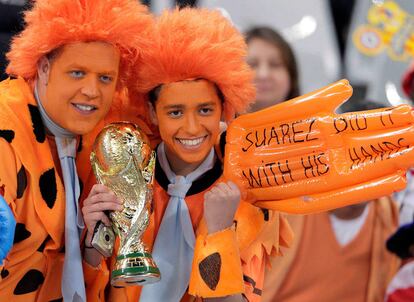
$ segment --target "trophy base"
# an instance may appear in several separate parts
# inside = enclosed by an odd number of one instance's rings
[[[117,256],[116,261],[115,267],[111,275],[111,285],[115,287],[122,287],[134,285],[143,285],[147,284],[154,283],[160,280],[160,272],[152,258],[151,254],[147,253],[142,253],[138,252],[124,255]]]

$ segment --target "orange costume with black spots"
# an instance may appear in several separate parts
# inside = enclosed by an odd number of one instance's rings
[[[286,219],[278,213],[273,211],[262,210],[242,201],[235,217],[235,233],[225,231],[211,236],[211,241],[207,244],[210,248],[215,249],[222,255],[222,266],[227,262],[232,264],[231,269],[236,269],[229,274],[225,275],[218,270],[212,270],[208,271],[210,279],[206,282],[213,282],[215,287],[234,287],[234,281],[242,284],[244,294],[249,301],[261,301],[265,268],[270,264],[270,258],[279,255],[281,246],[287,247],[292,239],[292,234]],[[142,286],[132,286],[118,289],[111,286],[109,292],[106,287],[110,274],[109,269],[114,259],[101,262],[100,267],[96,268],[84,264],[85,274],[91,280],[95,280],[94,286],[87,287],[88,301],[123,301],[134,302],[139,301]],[[186,196],[185,201],[188,207],[195,234],[207,234],[206,226],[203,218],[204,194],[212,188],[219,181],[222,174],[222,162],[218,159],[212,168],[193,183]],[[169,183],[168,178],[157,160],[156,164],[153,203],[153,212],[150,219],[150,224],[145,233],[143,238],[150,250],[152,248],[170,198],[167,192]],[[91,145],[91,135],[84,143],[79,158],[85,161],[84,172],[85,186],[89,187],[95,183],[95,179],[91,171],[88,167],[87,158]],[[180,301],[202,301],[187,292]],[[243,279],[238,279],[236,273],[241,270]],[[216,147],[216,154],[220,155],[223,148]],[[141,120],[133,119],[143,127],[146,127]],[[154,135],[148,128],[144,128],[147,134]]]
[[[208,97],[218,98],[219,118],[214,123],[214,127],[218,127],[221,113],[225,120],[229,121],[237,114],[242,113],[254,99],[253,72],[245,62],[246,46],[242,36],[227,19],[218,12],[200,9],[187,9],[164,12],[157,21],[153,40],[150,47],[143,55],[142,61],[136,65],[135,77],[129,87],[130,96],[141,95],[149,95],[161,86],[160,95],[153,105],[168,101],[193,108],[197,102],[212,102]],[[231,227],[208,235],[206,222],[204,218],[204,194],[214,186],[223,181],[222,172],[221,152],[216,151],[212,168],[193,181],[191,186],[184,198],[196,238],[192,263],[190,258],[190,279],[187,284],[179,284],[186,289],[181,301],[194,301],[201,298],[218,297],[243,294],[251,301],[260,301],[265,267],[270,257],[279,254],[279,247],[288,245],[292,235],[288,224],[278,213],[262,210],[242,201],[235,216],[236,223]],[[98,268],[86,266],[85,274],[96,280],[95,286],[86,288],[89,301],[140,301],[141,287],[133,286],[123,289],[116,289],[107,284],[109,280],[108,263],[103,260]],[[153,209],[149,227],[144,235],[144,240],[149,248],[153,247],[162,226],[165,211],[171,200],[167,190],[169,182],[166,171],[157,163],[154,188]],[[162,121],[163,126],[158,122],[159,132],[164,144],[170,148],[173,141],[172,125]],[[212,131],[205,149],[209,153],[219,134]],[[93,137],[89,137],[82,154],[86,164]],[[86,187],[91,187],[95,182],[86,168],[81,174],[86,178]],[[130,101],[137,107],[149,112],[148,104],[142,100],[139,102]],[[187,154],[188,158],[181,157],[187,163],[201,152],[197,150]],[[209,86],[207,98],[195,91]],[[174,149],[175,157],[181,149]],[[156,282],[152,289],[157,290]],[[203,122],[199,120],[194,124]]]
[[[56,151],[54,139],[46,133],[37,104],[33,96],[32,88],[22,78],[13,80],[9,79],[0,83],[0,148],[1,152],[0,161],[0,192],[12,210],[17,222],[13,247],[0,269],[0,301],[49,301],[62,299],[61,288],[61,279],[64,257],[64,233],[65,205],[64,189],[61,178],[61,169],[58,163],[52,156]],[[85,276],[85,281],[87,285],[95,283],[94,274]],[[82,151],[82,144],[80,140],[78,151]],[[141,122],[141,128],[146,126]],[[83,166],[78,170],[83,171]],[[81,163],[83,158],[79,158]]]
[[[57,146],[56,139],[63,141],[50,127],[58,128],[70,136],[74,153],[81,136],[91,131],[105,115],[116,91],[121,91],[125,85],[131,64],[138,60],[140,49],[153,22],[145,7],[132,0],[36,0],[31,9],[25,13],[25,28],[13,41],[7,56],[9,63],[6,72],[17,79],[8,79],[0,83],[0,193],[6,201],[15,217],[16,227],[13,246],[0,266],[0,301],[62,301],[66,292],[74,292],[69,287],[76,283],[83,287],[83,280],[74,280],[69,284],[61,281],[65,273],[64,264],[68,260],[76,264],[76,276],[82,277],[81,255],[67,252],[78,249],[78,245],[65,244],[65,237],[79,241],[78,235],[66,231],[68,221],[77,228],[80,216],[67,216],[69,201],[73,207],[78,204],[77,196],[67,198],[70,189],[79,190],[76,176],[72,182],[63,181],[64,176],[77,169],[73,165],[67,169],[61,163],[57,152],[65,148]],[[94,112],[86,116],[79,108],[79,102],[95,103]],[[62,58],[65,64],[72,64],[72,68],[59,75]],[[71,295],[76,301],[82,300],[84,290]],[[90,54],[96,54],[98,58],[93,62]],[[92,282],[87,276],[83,279],[88,284]],[[66,272],[74,267],[68,264]],[[99,96],[92,95],[99,90]],[[66,276],[74,276],[70,271]],[[102,71],[103,66],[110,69]],[[77,155],[69,154],[72,159]],[[114,81],[107,75],[108,71]],[[66,217],[74,217],[73,221]]]
[[[51,147],[47,138],[45,129],[42,123],[39,111],[30,87],[22,78],[15,80],[6,80],[0,83],[0,148],[1,152],[0,163],[0,185],[4,191],[4,197],[15,215],[17,224],[13,247],[7,258],[1,270],[0,301],[47,301],[62,298],[60,284],[64,255],[63,247],[64,243],[64,217],[65,205],[63,185],[52,157]]]

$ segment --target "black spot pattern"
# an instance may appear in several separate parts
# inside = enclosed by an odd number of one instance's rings
[[[37,141],[40,143],[44,142],[46,138],[46,134],[44,126],[42,122],[40,112],[37,106],[29,104],[29,109],[32,122],[33,131]]]
[[[5,139],[8,143],[11,143],[13,140],[15,136],[15,135],[14,131],[10,130],[0,130],[0,137]]]
[[[55,169],[53,168],[49,170],[48,170],[42,174],[39,180],[39,185],[42,197],[46,203],[49,208],[52,209],[55,203],[57,195],[57,187],[56,182]]]
[[[48,302],[63,302],[63,298],[58,298],[60,299],[51,300]]]
[[[18,199],[22,198],[25,190],[27,186],[27,178],[25,169],[23,165],[22,166],[17,175],[17,197]]]
[[[21,223],[17,223],[16,226],[15,230],[14,241],[13,243],[16,244],[30,237],[31,236],[31,232],[26,229],[25,225]]]
[[[28,271],[18,283],[15,288],[13,293],[16,295],[21,295],[29,293],[36,291],[39,287],[44,281],[44,276],[40,271],[33,269],[32,269]]]
[[[267,209],[261,209],[264,216],[264,221],[269,221],[269,210]]]
[[[3,267],[3,268],[0,273],[1,278],[4,279],[9,275],[9,271]]]
[[[44,241],[42,243],[37,250],[39,252],[43,253],[46,243],[52,238],[48,235]]]
[[[219,281],[220,277],[221,267],[221,258],[220,254],[216,252],[208,256],[199,263],[199,268],[200,274],[203,280],[211,290],[215,290]]]

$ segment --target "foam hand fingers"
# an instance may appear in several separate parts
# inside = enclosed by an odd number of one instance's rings
[[[333,126],[331,129],[332,134],[343,134],[368,131],[389,130],[394,128],[398,128],[414,124],[414,117],[411,106],[405,105],[399,105],[401,106],[381,109],[347,113],[333,116],[333,122],[329,121]]]
[[[331,210],[336,208],[354,204],[361,201],[368,201],[375,197],[387,196],[391,191],[403,189],[406,185],[405,176],[397,173],[388,176],[372,180],[368,182],[334,190],[316,194],[310,194],[288,199],[279,200],[278,202],[272,201],[259,201],[254,204],[261,208],[270,209],[293,214],[309,214]]]
[[[228,129],[233,128],[252,128],[261,127],[267,124],[272,124],[279,121],[301,119],[307,117],[314,116],[321,112],[328,113],[332,113],[352,95],[352,88],[347,80],[342,80],[332,84],[310,93],[306,94],[285,102],[278,104],[257,112],[240,116],[231,123]]]

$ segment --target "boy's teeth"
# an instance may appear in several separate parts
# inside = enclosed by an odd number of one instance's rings
[[[95,109],[95,107],[93,106],[85,105],[75,104],[75,106],[81,110],[86,111],[91,111]]]
[[[180,142],[185,145],[194,146],[199,144],[203,141],[204,137],[203,138],[193,139],[194,140],[183,139],[179,139]]]

